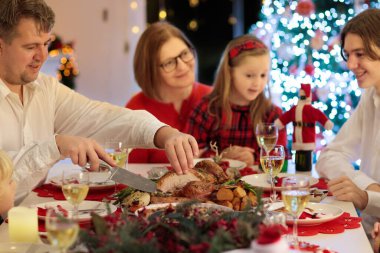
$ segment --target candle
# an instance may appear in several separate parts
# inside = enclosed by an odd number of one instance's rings
[[[9,235],[11,242],[28,242],[33,243],[38,242],[39,237],[38,230],[38,225],[37,208],[29,208],[21,206],[17,206],[19,207],[14,207],[8,211]]]

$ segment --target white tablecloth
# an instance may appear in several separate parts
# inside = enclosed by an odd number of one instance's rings
[[[349,229],[340,234],[319,234],[315,236],[300,237],[300,240],[319,245],[336,251],[340,253],[369,253],[373,252],[369,242],[362,227],[355,229]],[[49,173],[48,178],[60,175],[62,170],[79,170],[79,167],[71,164],[69,160],[64,160],[54,166]],[[351,202],[344,202],[335,200],[333,197],[328,197],[322,202],[338,206],[344,211],[349,213],[353,216],[357,216],[356,210]],[[153,167],[165,166],[165,164],[129,164],[128,169],[143,176],[147,176],[147,171]],[[54,199],[48,198],[40,198],[32,191],[21,203],[21,205],[26,206],[51,201]],[[0,242],[9,242],[8,227],[6,223],[3,223],[0,227]],[[317,176],[314,170],[311,175]],[[293,172],[291,166],[289,166],[291,172]],[[240,251],[244,253],[249,251]]]

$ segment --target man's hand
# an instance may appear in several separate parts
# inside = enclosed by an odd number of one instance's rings
[[[94,140],[86,138],[76,136],[62,135],[55,135],[56,143],[62,158],[71,158],[73,164],[77,164],[80,166],[85,166],[87,162],[91,165],[89,170],[96,170],[99,166],[99,159],[101,159],[112,166],[116,166],[116,164],[113,160],[98,143]]]
[[[368,202],[368,196],[366,192],[357,187],[355,183],[349,178],[347,176],[343,176],[329,181],[328,184],[329,189],[336,198],[338,200],[345,201],[349,201],[353,202],[354,206],[359,209],[362,210],[367,206]]]
[[[177,174],[181,174],[185,173],[190,169],[194,167],[194,163],[193,159],[199,155],[199,150],[198,145],[194,137],[190,135],[182,133],[175,129],[168,126],[166,126],[159,129],[156,133],[154,140],[155,145],[160,148],[165,148],[166,154],[169,161]]]
[[[225,158],[237,160],[245,162],[248,165],[246,166],[250,166],[253,165],[254,161],[254,154],[255,150],[251,148],[247,147],[237,146],[231,146],[223,151],[223,158]]]

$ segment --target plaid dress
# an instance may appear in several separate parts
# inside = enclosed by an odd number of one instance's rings
[[[232,145],[254,148],[255,152],[255,159],[258,163],[260,152],[255,133],[255,127],[253,125],[249,115],[249,106],[244,106],[232,105],[232,113],[231,126],[227,127],[225,123],[227,120],[225,115],[222,115],[221,123],[217,129],[216,127],[217,121],[215,117],[211,116],[208,112],[209,99],[206,96],[193,111],[187,123],[186,131],[195,137],[198,142],[200,150],[206,148],[206,152],[201,156],[206,157],[214,156],[214,152],[210,150],[210,142],[216,142],[220,152]],[[273,123],[278,117],[282,115],[282,110],[273,104],[269,109],[262,122]],[[279,145],[283,145],[286,150],[287,144],[286,128],[279,131],[279,135],[277,143]]]

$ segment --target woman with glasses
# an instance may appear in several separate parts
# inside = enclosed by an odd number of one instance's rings
[[[131,98],[126,107],[132,109],[141,109],[146,110],[151,113],[163,122],[181,131],[184,130],[187,119],[194,106],[206,95],[211,92],[211,87],[195,82],[196,53],[192,44],[186,36],[177,28],[166,22],[158,22],[149,26],[142,34],[137,45],[134,57],[134,72],[135,78],[142,91]],[[134,149],[129,156],[129,162],[134,163],[168,163],[164,150],[142,149]]]

